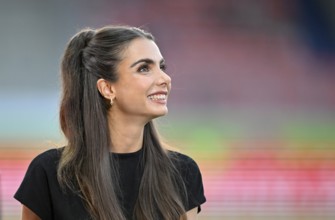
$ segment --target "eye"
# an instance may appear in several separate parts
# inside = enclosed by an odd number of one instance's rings
[[[147,64],[143,64],[145,65],[142,65],[138,68],[138,72],[148,72],[149,70],[149,66]]]
[[[166,64],[161,64],[160,67],[161,70],[166,71],[167,67]]]

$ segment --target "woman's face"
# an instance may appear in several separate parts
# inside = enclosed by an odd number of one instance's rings
[[[112,84],[115,96],[111,110],[115,116],[125,116],[133,121],[134,117],[128,117],[130,116],[134,116],[147,121],[160,116],[164,115],[168,112],[167,105],[167,100],[171,87],[171,79],[165,72],[165,63],[158,47],[153,41],[143,38],[139,38],[130,42],[128,46],[122,54],[123,59],[118,66],[118,81]]]

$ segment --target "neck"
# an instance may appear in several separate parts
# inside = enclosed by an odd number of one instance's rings
[[[144,123],[139,123],[141,122],[136,123],[136,120],[131,120],[127,117],[123,118],[118,115],[117,120],[110,113],[109,118],[109,127],[111,138],[112,145],[109,150],[114,153],[129,153],[139,151],[142,147],[143,141]]]

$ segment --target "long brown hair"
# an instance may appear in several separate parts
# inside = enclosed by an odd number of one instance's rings
[[[126,220],[116,194],[120,191],[118,184],[118,174],[115,162],[108,152],[111,141],[109,132],[107,113],[110,107],[106,99],[100,95],[96,86],[97,80],[101,78],[114,82],[118,80],[117,66],[122,58],[121,54],[132,40],[140,37],[155,41],[152,35],[138,28],[122,26],[109,26],[97,30],[85,29],[78,33],[69,41],[62,60],[61,71],[63,92],[60,109],[60,120],[61,128],[68,141],[68,145],[64,149],[59,163],[57,175],[60,183],[64,189],[79,190],[89,212],[93,219],[110,220]],[[143,146],[144,170],[140,185],[138,198],[134,210],[134,218],[138,220],[154,220],[158,219],[173,220],[186,219],[184,204],[186,199],[185,187],[171,158],[160,142],[152,121],[144,126]]]

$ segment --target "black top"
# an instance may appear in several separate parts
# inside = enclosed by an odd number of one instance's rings
[[[61,189],[57,179],[57,168],[61,153],[61,149],[51,149],[39,155],[33,159],[19,188],[14,197],[24,205],[30,209],[43,220],[57,219],[92,219],[85,208],[84,203],[78,193],[71,192],[64,193]],[[120,186],[122,194],[118,196],[127,218],[131,219],[132,214],[137,197],[142,174],[139,164],[142,158],[143,149],[133,153],[117,154],[111,154],[115,159],[119,161],[120,181]],[[178,160],[177,167],[182,177],[185,184],[188,196],[188,204],[184,204],[187,211],[197,207],[200,213],[200,207],[206,200],[204,193],[201,174],[197,165],[194,160],[187,156],[176,152],[169,152],[176,156]]]

